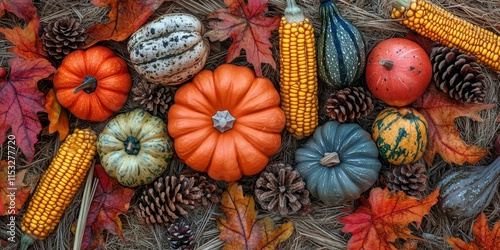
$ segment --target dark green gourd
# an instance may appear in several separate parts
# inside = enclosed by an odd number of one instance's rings
[[[321,28],[317,46],[318,74],[319,79],[333,89],[340,89],[345,87],[357,85],[358,81],[364,72],[366,60],[366,48],[364,39],[360,31],[350,22],[341,16],[335,4],[330,0],[322,0],[319,9],[321,21]]]
[[[442,176],[446,176],[437,184],[440,190],[439,203],[444,212],[454,219],[460,219],[474,217],[482,211],[491,201],[498,188],[500,181],[500,156],[489,165],[485,166],[473,166],[457,167],[450,170]]]

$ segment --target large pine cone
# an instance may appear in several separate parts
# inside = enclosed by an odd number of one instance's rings
[[[47,23],[49,24],[44,27],[44,31],[41,37],[43,49],[52,57],[56,59],[62,59],[71,52],[75,50],[80,49],[85,45],[85,41],[88,35],[85,33],[85,29],[81,27],[79,22],[74,19],[63,19]]]
[[[254,193],[257,201],[263,208],[275,214],[283,216],[292,215],[297,213],[304,214],[311,212],[312,208],[311,202],[309,196],[309,192],[306,188],[306,184],[302,179],[299,173],[290,166],[291,165],[275,162],[269,164],[256,181]]]
[[[372,96],[371,92],[362,87],[348,87],[337,91],[331,94],[329,99],[326,102],[325,108],[328,115],[331,119],[336,120],[340,122],[352,122],[359,118],[365,117],[371,113],[374,109],[374,105],[376,100]]]
[[[154,181],[153,183],[146,186],[139,198],[138,208],[136,208],[136,212],[141,222],[148,224],[163,224],[168,226],[168,223],[174,221],[180,217],[188,214],[188,211],[196,207],[196,203],[202,198],[202,192],[199,187],[195,185],[197,181],[192,177],[186,177],[182,175],[180,177],[172,176],[161,177]]]
[[[416,163],[412,165],[407,165],[397,166],[388,174],[387,179],[387,186],[389,190],[394,191],[404,191],[408,196],[412,196],[421,199],[426,188],[427,182],[426,168],[423,164]]]
[[[486,82],[485,81],[485,76],[482,71],[480,66],[476,61],[475,57],[459,53],[458,48],[451,48],[443,46],[437,46],[432,49],[430,57],[433,68],[433,78],[438,88],[449,95],[452,98],[463,102],[480,103],[484,102]]]

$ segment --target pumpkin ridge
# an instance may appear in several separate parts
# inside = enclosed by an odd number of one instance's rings
[[[199,43],[197,43],[190,47],[178,54],[167,54],[163,56],[159,57],[155,57],[155,58],[145,62],[135,62],[135,65],[139,65],[138,66],[142,65],[151,64],[155,62],[173,58],[179,56],[179,54],[181,54],[185,53],[189,51],[195,50]],[[181,66],[185,67],[188,65],[183,65]]]

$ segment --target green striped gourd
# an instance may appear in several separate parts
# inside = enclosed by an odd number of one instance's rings
[[[184,83],[198,73],[204,67],[210,51],[209,42],[203,38],[204,27],[201,21],[196,17],[190,14],[184,13],[170,13],[164,15],[145,25],[132,34],[127,46],[131,61],[137,72],[150,82],[165,85],[176,85]]]
[[[129,112],[120,114],[113,118],[99,135],[97,141],[97,151],[100,158],[101,164],[106,171],[108,175],[114,178],[121,184],[128,187],[134,187],[151,183],[166,170],[171,160],[173,153],[173,143],[167,131],[167,127],[163,120],[141,109],[136,109]]]
[[[372,128],[372,138],[375,142],[379,150],[381,156],[390,163],[397,165],[405,165],[413,163],[417,161],[422,157],[427,145],[427,139],[428,127],[427,122],[424,116],[413,108],[402,107],[402,108],[388,107],[381,111],[375,119]]]
[[[330,0],[322,0],[319,9],[321,21],[321,30],[317,45],[318,77],[323,83],[327,84],[330,88],[339,89],[356,85],[363,73],[365,68],[366,56],[366,48],[364,39],[360,31],[350,22],[341,16],[335,4]]]

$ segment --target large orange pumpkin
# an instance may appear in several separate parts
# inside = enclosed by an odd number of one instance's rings
[[[174,102],[168,113],[168,132],[174,140],[175,152],[187,165],[196,170],[206,172],[214,180],[234,181],[239,179],[244,175],[253,175],[262,171],[268,163],[269,157],[276,153],[281,145],[281,133],[285,124],[285,118],[284,113],[280,107],[280,96],[276,89],[269,79],[257,77],[248,67],[226,64],[217,67],[214,71],[204,70],[197,74],[191,82],[187,83],[178,89],[175,95]]]
[[[55,75],[53,81],[54,88],[56,92],[56,96],[61,105],[66,108],[77,117],[84,120],[99,122],[111,117],[114,113],[122,108],[126,101],[131,87],[131,77],[125,61],[114,53],[111,49],[103,46],[95,46],[85,50],[77,50],[67,55],[62,62]]]

